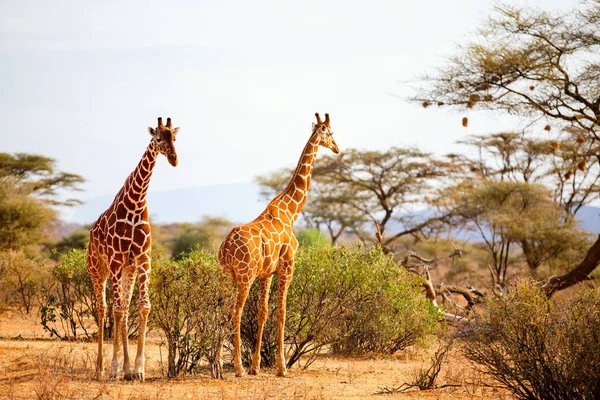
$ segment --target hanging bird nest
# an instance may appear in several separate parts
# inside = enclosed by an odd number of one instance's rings
[[[553,141],[552,143],[551,141],[551,146],[553,150],[557,150],[560,149],[560,143],[557,141]]]
[[[462,126],[466,128],[467,126],[468,128],[468,119],[467,117],[463,117],[462,120]]]
[[[565,180],[569,180],[572,176],[572,172],[570,171],[568,171],[565,175]]]
[[[493,95],[489,94],[488,94],[484,96],[484,101],[492,101],[493,99]]]
[[[422,107],[425,108],[429,107],[430,103],[428,101],[424,101],[422,104]]]
[[[437,101],[437,106],[444,106],[445,103],[441,101],[439,101],[438,103]]]
[[[551,130],[551,126],[550,125],[546,125],[544,128],[545,131],[549,131]]]
[[[530,85],[532,86],[529,86],[529,90],[531,91],[535,90],[535,86],[534,85]]]
[[[578,135],[576,139],[576,143],[581,145],[581,144],[585,143],[585,139],[582,135]]]
[[[491,88],[491,85],[489,83],[485,82],[475,87],[475,90],[479,91],[483,91],[487,90]]]
[[[579,161],[577,165],[577,168],[581,171],[585,171],[586,167],[587,167],[587,163],[586,159],[582,159],[584,160]]]

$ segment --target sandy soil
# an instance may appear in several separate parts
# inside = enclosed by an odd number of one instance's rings
[[[64,342],[48,339],[35,317],[26,317],[14,311],[4,311],[0,316],[0,398],[15,399],[256,399],[511,399],[506,391],[483,385],[491,382],[479,374],[458,354],[453,354],[440,373],[439,384],[449,384],[453,386],[427,391],[411,391],[404,393],[381,394],[386,388],[390,390],[407,382],[412,382],[418,370],[427,365],[433,351],[422,350],[393,357],[372,356],[358,359],[354,358],[321,357],[306,369],[292,368],[284,379],[276,377],[274,370],[266,369],[258,376],[235,377],[231,367],[226,367],[224,380],[212,380],[208,373],[174,379],[165,379],[166,350],[156,332],[149,337],[146,354],[146,382],[97,381],[92,378],[96,347],[94,343]],[[104,355],[108,365],[111,345]]]

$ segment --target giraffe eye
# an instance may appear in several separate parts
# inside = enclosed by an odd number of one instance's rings
[[[161,141],[160,137],[159,139],[158,137],[156,140],[157,143],[160,143]]]
[[[325,132],[326,131],[326,127],[324,126],[321,128],[322,132]]]

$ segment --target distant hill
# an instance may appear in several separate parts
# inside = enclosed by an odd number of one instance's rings
[[[198,222],[203,215],[224,217],[236,223],[248,222],[255,218],[264,208],[269,201],[260,198],[258,185],[250,183],[234,184],[194,187],[158,192],[148,192],[148,202],[151,216],[154,222],[162,223],[183,222]],[[112,202],[115,196],[103,196],[90,199],[84,204],[76,208],[69,223],[85,224],[94,222],[98,217]],[[578,212],[578,218],[583,228],[593,233],[600,234],[600,207],[592,206],[585,206]],[[429,212],[425,209],[422,213],[425,217]]]

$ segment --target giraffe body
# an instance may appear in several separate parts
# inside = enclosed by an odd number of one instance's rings
[[[234,365],[237,377],[245,374],[241,361],[240,324],[242,311],[251,286],[257,277],[260,281],[260,302],[258,320],[257,342],[252,361],[251,374],[258,374],[260,367],[260,350],[264,325],[267,319],[269,290],[273,275],[279,276],[277,320],[278,328],[277,372],[281,377],[286,374],[285,358],[283,347],[287,292],[294,273],[294,257],[299,243],[293,234],[293,225],[299,215],[306,200],[313,168],[319,146],[328,147],[336,153],[340,152],[333,138],[328,115],[323,123],[317,114],[317,124],[313,124],[312,134],[305,147],[291,181],[283,192],[277,195],[254,221],[234,228],[226,238],[219,249],[219,262],[224,272],[232,276],[237,287],[237,298],[232,314],[234,329]]]
[[[160,118],[157,129],[148,127],[152,139],[136,168],[130,175],[110,206],[91,227],[87,261],[87,265],[97,299],[98,321],[98,351],[96,369],[96,374],[99,379],[103,372],[103,329],[106,309],[105,286],[109,279],[113,291],[114,303],[113,307],[114,323],[113,356],[110,377],[115,379],[119,374],[119,350],[122,341],[125,378],[144,380],[144,352],[147,318],[150,310],[149,287],[151,264],[151,231],[146,200],[146,195],[153,169],[159,153],[165,155],[171,165],[176,166],[178,161],[173,142],[179,128],[172,128],[170,118],[164,127]],[[137,351],[134,370],[132,372],[128,349],[128,311],[136,278],[139,285],[139,323]]]

